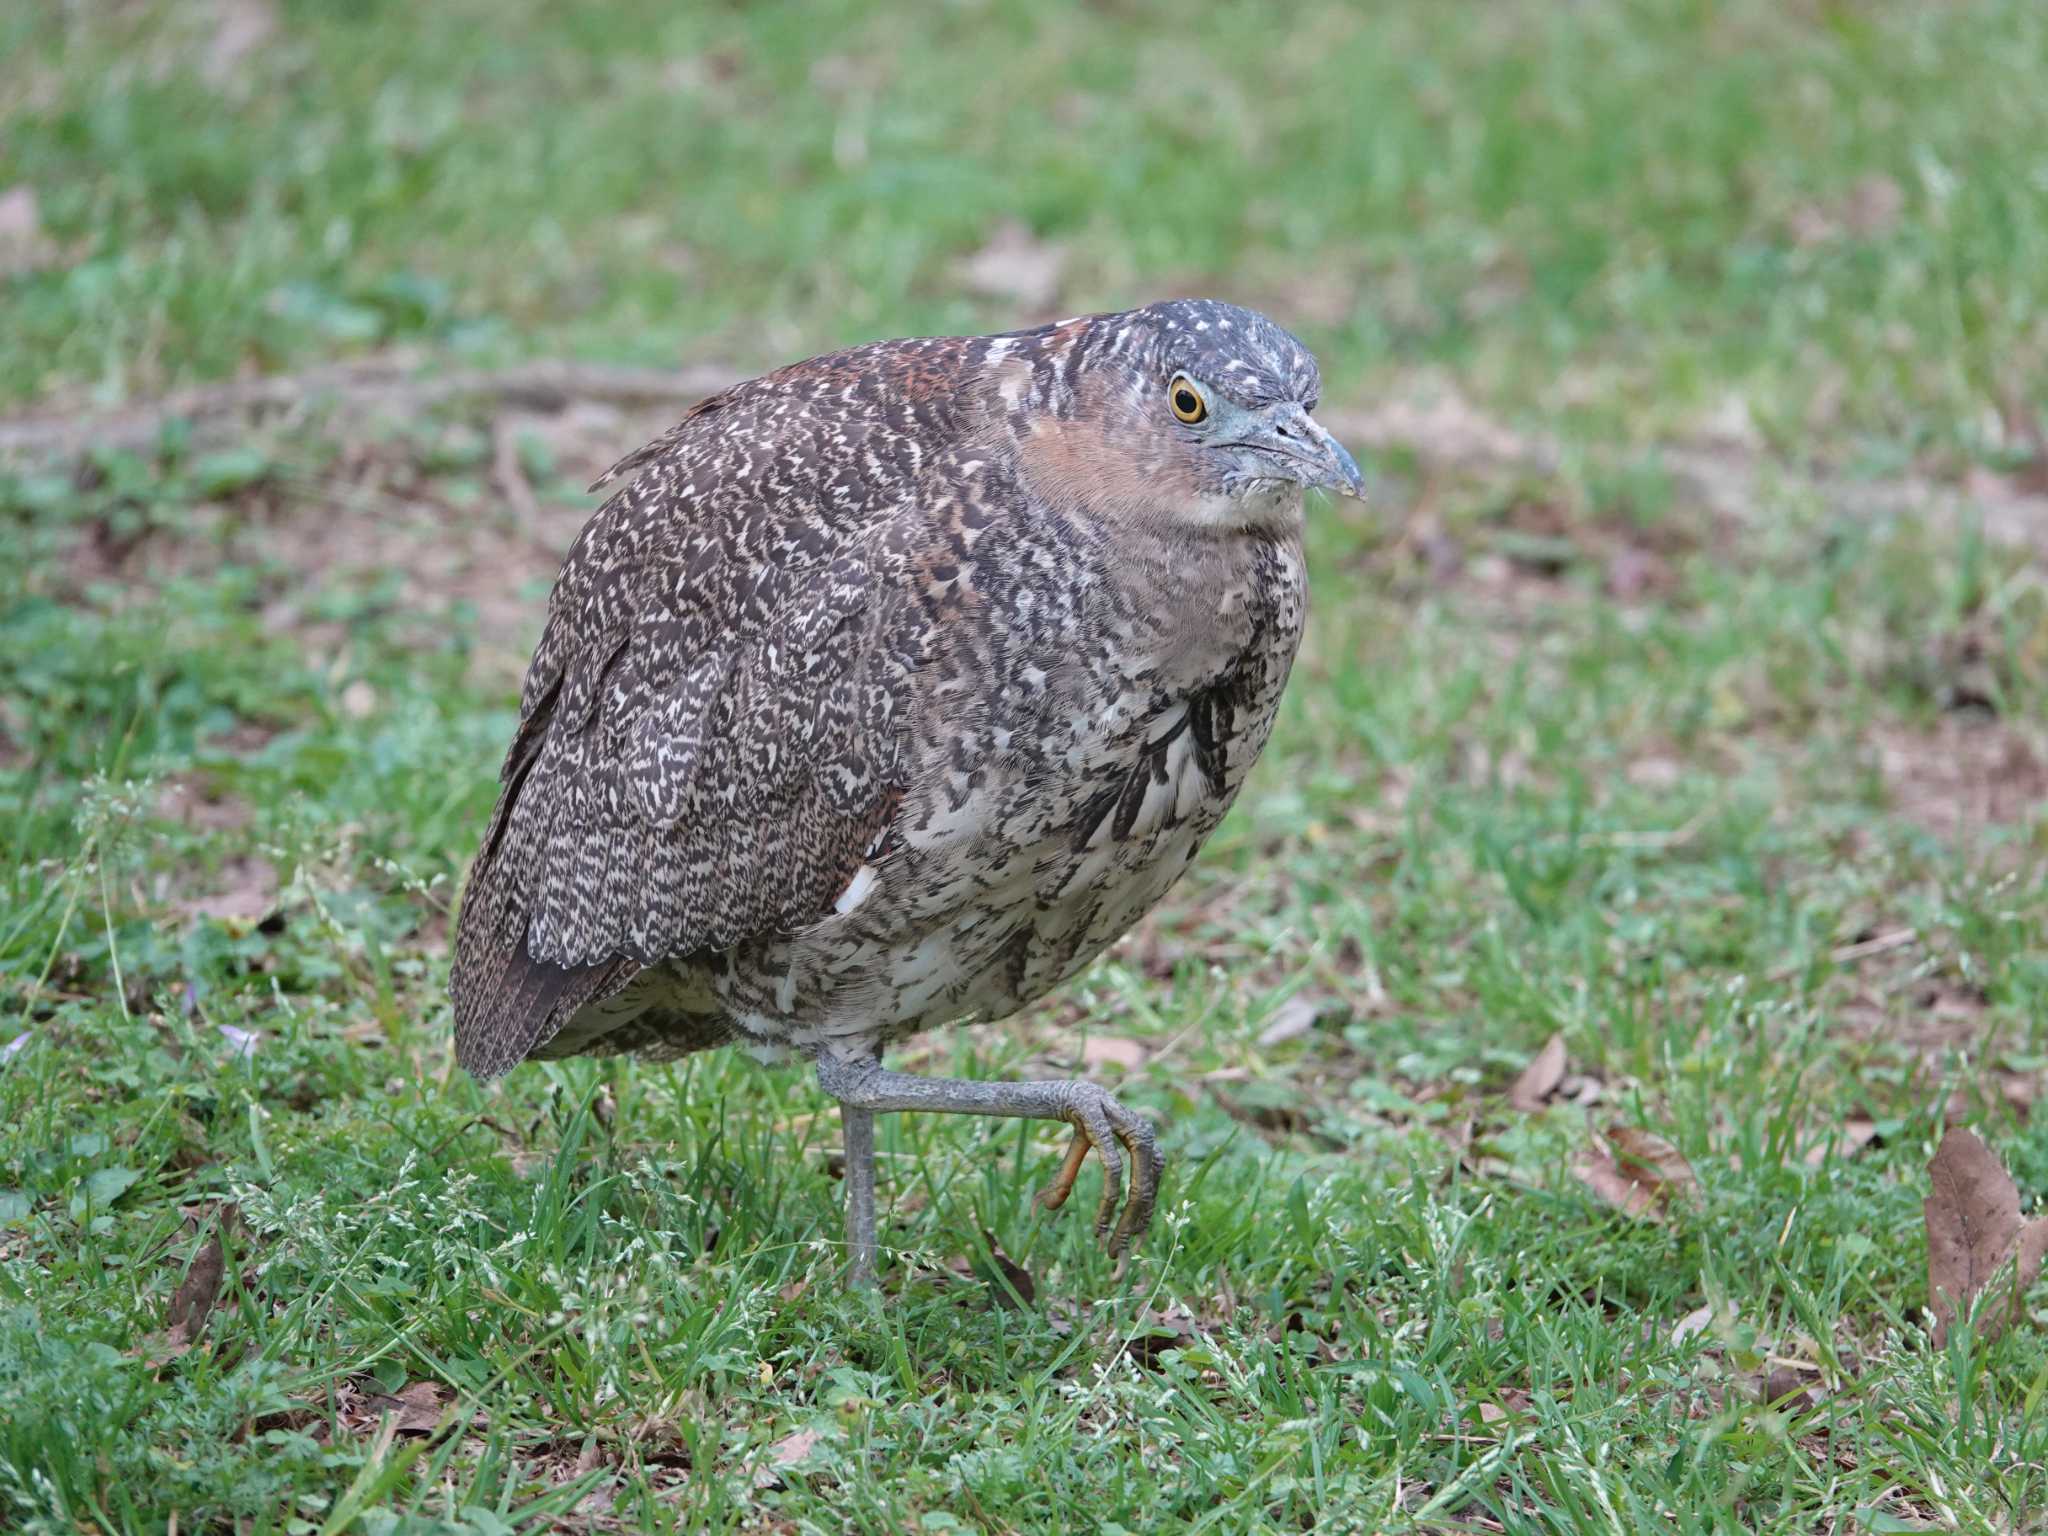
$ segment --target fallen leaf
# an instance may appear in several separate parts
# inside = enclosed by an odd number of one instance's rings
[[[1991,1337],[2018,1315],[2022,1295],[2040,1273],[2048,1248],[2048,1216],[2021,1223],[2018,1189],[2002,1165],[1973,1131],[1955,1127],[1946,1132],[1929,1166],[1930,1194],[1923,1203],[1928,1249],[1928,1304],[1936,1319],[1934,1338],[1937,1347],[1945,1344],[1951,1322],[1971,1306],[2010,1263],[2013,1267],[2010,1302],[1981,1312],[1976,1323],[1981,1337]]]
[[[1509,1416],[1506,1410],[1491,1402],[1481,1402],[1477,1409],[1479,1418],[1482,1424],[1493,1424],[1505,1421]]]
[[[198,1249],[171,1299],[165,1318],[167,1332],[183,1342],[195,1341],[204,1329],[207,1318],[217,1304],[224,1271],[224,1249],[217,1229]]]
[[[19,184],[0,192],[0,241],[16,241],[33,238],[40,233],[39,201],[34,188],[26,184]]]
[[[1695,1194],[1699,1183],[1695,1172],[1677,1148],[1661,1137],[1632,1126],[1621,1125],[1609,1128],[1605,1134],[1621,1168],[1640,1181],[1648,1183],[1664,1196]]]
[[[208,1317],[217,1306],[226,1264],[220,1230],[239,1219],[236,1206],[221,1206],[221,1224],[216,1226],[194,1254],[167,1307],[164,1328],[143,1337],[129,1352],[151,1366],[160,1366],[187,1353],[204,1334]]]
[[[407,1385],[394,1395],[366,1394],[365,1407],[380,1417],[387,1412],[396,1416],[393,1427],[396,1433],[431,1435],[437,1431],[448,1407],[455,1401],[456,1393],[444,1384],[430,1381],[419,1381]]]
[[[755,1489],[766,1490],[784,1486],[779,1469],[794,1466],[806,1460],[823,1437],[818,1429],[807,1428],[796,1431],[780,1440],[769,1448],[766,1460],[755,1469],[752,1480]]]
[[[993,1289],[997,1304],[1004,1307],[1031,1306],[1036,1300],[1036,1284],[1030,1273],[1005,1253],[993,1233],[983,1229],[982,1235],[996,1268],[1007,1285],[998,1285]]]
[[[1124,1352],[1142,1366],[1156,1367],[1164,1351],[1183,1347],[1196,1334],[1192,1322],[1188,1318],[1145,1308],[1140,1317],[1141,1330],[1125,1339]]]
[[[1509,1090],[1508,1101],[1511,1107],[1523,1113],[1535,1113],[1562,1083],[1568,1063],[1562,1033],[1554,1033],[1521,1073]]]
[[[1085,1065],[1089,1067],[1113,1064],[1127,1071],[1136,1069],[1145,1063],[1147,1051],[1139,1041],[1124,1037],[1109,1035],[1091,1035],[1083,1042],[1081,1055]]]
[[[1658,1220],[1659,1194],[1655,1185],[1623,1170],[1603,1147],[1596,1144],[1573,1163],[1571,1171],[1576,1178],[1602,1200],[1632,1218]]]
[[[1688,1338],[1705,1331],[1711,1326],[1714,1319],[1714,1307],[1708,1303],[1687,1314],[1674,1328],[1672,1334],[1672,1344],[1681,1344]]]
[[[770,1458],[777,1465],[793,1465],[806,1459],[821,1438],[821,1432],[815,1429],[802,1429],[775,1443],[770,1450]]]
[[[1263,1048],[1270,1048],[1309,1033],[1323,1016],[1332,1010],[1334,1000],[1328,997],[1307,995],[1298,992],[1281,1004],[1257,1037],[1257,1044]]]
[[[1689,1196],[1697,1192],[1697,1177],[1688,1162],[1668,1141],[1633,1126],[1613,1126],[1604,1131],[1605,1146],[1596,1141],[1572,1166],[1573,1175],[1607,1203],[1636,1219],[1661,1220],[1661,1208],[1676,1196]]]
[[[127,1353],[150,1367],[158,1367],[181,1357],[191,1349],[193,1341],[180,1329],[173,1328],[142,1335]]]
[[[983,247],[958,265],[960,281],[971,291],[985,297],[1010,301],[1027,310],[1043,309],[1057,297],[1066,262],[1066,251],[1063,245],[1041,240],[1021,221],[1010,219],[1000,224]]]
[[[1760,1400],[1766,1404],[1784,1404],[1789,1407],[1802,1408],[1809,1404],[1808,1381],[1801,1372],[1791,1366],[1775,1366],[1766,1374],[1759,1390]]]

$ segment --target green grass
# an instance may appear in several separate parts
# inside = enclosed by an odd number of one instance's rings
[[[1422,363],[1455,368],[1490,397],[1571,415],[1601,434],[1724,420],[1732,397],[1775,445],[1803,449],[1816,434],[1994,459],[2016,449],[1998,414],[2048,389],[2048,203],[2040,187],[2048,14],[2030,0],[1958,4],[1700,3],[1302,5],[1279,18],[1253,7],[948,5],[350,5],[247,2],[277,19],[262,47],[224,56],[210,7],[14,7],[1,22],[0,186],[33,186],[57,262],[10,283],[0,342],[0,395],[111,395],[400,340],[464,349],[778,361],[790,352],[905,329],[947,331],[1013,322],[1015,302],[964,293],[955,267],[1006,216],[1071,247],[1061,305],[1115,307],[1168,290],[1217,290],[1290,313],[1354,388]]]
[[[924,1038],[902,1059],[971,1076],[1075,1073],[1092,1035],[1139,1064],[1093,1068],[1162,1122],[1171,1165],[1160,1222],[1120,1288],[1077,1215],[1033,1208],[1061,1140],[1046,1127],[892,1115],[882,1122],[887,1298],[842,1292],[834,1115],[806,1077],[719,1054],[676,1066],[534,1065],[485,1090],[451,1067],[444,994],[449,909],[490,802],[523,660],[588,467],[646,424],[530,424],[537,527],[502,513],[483,436],[461,419],[344,444],[308,437],[0,478],[0,1047],[0,1278],[0,1529],[180,1532],[1461,1530],[1554,1533],[2048,1530],[2048,1312],[1936,1349],[1926,1328],[1925,1163],[1950,1117],[1976,1127],[2030,1194],[2048,1189],[2048,1143],[2028,1112],[2048,1073],[2048,589],[2040,550],[1994,518],[1806,479],[1807,458],[1876,471],[2010,464],[2043,384],[2042,13],[2027,4],[1424,6],[1363,10],[963,6],[933,13],[742,9],[291,5],[227,86],[204,86],[205,13],[148,5],[0,18],[0,185],[32,183],[58,264],[0,281],[0,393],[49,404],[378,349],[769,361],[859,335],[1007,323],[954,269],[1011,212],[1069,246],[1069,307],[1203,288],[1263,302],[1318,342],[1339,420],[1427,370],[1567,446],[1555,473],[1441,463],[1425,440],[1374,455],[1375,505],[1313,509],[1313,627],[1268,759],[1196,873],[1121,950],[1020,1021]],[[1670,1140],[1700,1185],[1650,1221],[1612,1210],[1572,1170],[1614,1125]],[[1702,503],[1660,455],[1734,395],[1762,430],[1754,495],[1737,518]],[[190,1349],[162,1337],[174,1291],[219,1239],[221,1302]],[[1878,176],[1902,194],[1891,222],[1817,239],[1810,219]],[[1517,1112],[1505,1089],[1554,1032],[1572,1065],[1553,1103]]]

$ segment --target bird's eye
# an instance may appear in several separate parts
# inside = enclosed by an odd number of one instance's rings
[[[1169,403],[1176,418],[1184,423],[1192,424],[1201,422],[1209,412],[1200,388],[1184,374],[1177,374],[1169,385]]]

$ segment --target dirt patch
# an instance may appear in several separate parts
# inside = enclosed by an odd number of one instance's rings
[[[338,658],[350,644],[350,624],[335,611],[338,594],[397,615],[399,632],[433,645],[473,614],[476,676],[490,685],[517,684],[542,623],[546,594],[570,545],[601,501],[582,489],[622,455],[670,426],[679,410],[664,404],[629,411],[599,402],[574,402],[559,410],[505,410],[485,429],[457,420],[435,431],[385,431],[313,457],[318,448],[277,446],[273,465],[259,482],[225,501],[186,507],[176,523],[112,531],[100,520],[80,523],[51,567],[55,596],[75,601],[100,584],[135,587],[233,564],[270,572],[276,580],[261,598],[264,627],[291,636],[312,658]],[[231,813],[212,805],[204,783],[179,784],[164,814],[206,826]]]
[[[1877,726],[1870,736],[1877,764],[1895,812],[1946,841],[1972,841],[1991,828],[2028,825],[2038,819],[2048,801],[2048,768],[2038,747],[2015,724],[1971,710],[1944,716],[1932,731],[1918,732],[1895,726]]]
[[[205,773],[180,774],[164,780],[158,790],[156,811],[161,818],[198,829],[212,831],[235,831],[247,827],[252,819],[252,808],[240,797],[221,791]]]
[[[191,884],[205,887],[202,893],[179,896],[173,904],[184,916],[210,918],[237,925],[252,926],[268,918],[277,908],[280,885],[276,869],[265,858],[243,854],[227,860],[218,871],[203,877],[180,872]]]
[[[1881,976],[1862,981],[1834,1013],[1842,1030],[1855,1037],[1879,1042],[1910,1056],[1936,1061],[1952,1053],[1980,1054],[1997,1024],[1981,991],[1938,977],[1903,978],[1889,985]]]

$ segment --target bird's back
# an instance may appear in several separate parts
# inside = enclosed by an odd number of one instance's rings
[[[963,402],[942,386],[962,369],[962,340],[879,343],[781,370],[700,402],[677,427],[619,464],[599,483],[626,482],[593,517],[567,556],[523,690],[520,721],[462,907],[452,982],[460,1059],[481,1076],[502,1071],[545,1043],[574,1012],[621,992],[643,966],[674,954],[720,950],[755,931],[800,925],[828,906],[884,823],[901,777],[893,703],[916,659],[874,642],[901,614],[892,572],[915,530],[904,518],[929,461],[961,432]]]

